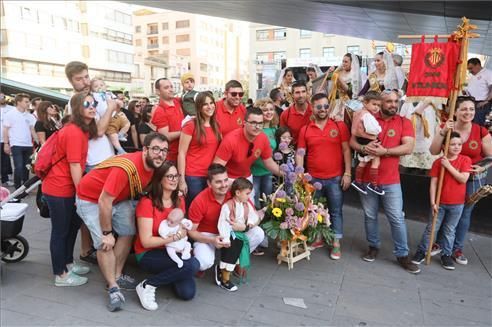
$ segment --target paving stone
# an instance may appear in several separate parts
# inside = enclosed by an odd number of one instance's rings
[[[310,299],[303,299],[307,307],[306,309],[293,306],[285,304],[282,297],[269,296],[259,296],[254,302],[252,309],[257,307],[262,308],[269,310],[296,314],[302,316],[311,317],[316,319],[320,319],[324,321],[330,321],[333,315],[335,308],[336,301],[330,299],[326,302],[322,304],[312,302]]]
[[[36,315],[31,315],[24,313],[19,312],[6,309],[2,308],[2,313],[0,321],[0,326],[45,326],[52,325],[54,321],[49,319],[42,318]]]
[[[325,326],[329,324],[329,321],[318,319],[303,315],[293,313],[289,313],[272,310],[258,307],[254,307],[246,313],[244,320],[251,320],[256,322],[278,326],[282,325],[293,326]]]

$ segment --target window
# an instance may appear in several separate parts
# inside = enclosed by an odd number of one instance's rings
[[[0,41],[0,45],[7,45],[8,43],[7,31],[4,29],[2,29],[1,32]]]
[[[269,38],[269,34],[268,30],[257,30],[256,33],[256,37],[257,41],[261,41],[268,40]]]
[[[360,48],[357,44],[357,46],[347,46],[347,53],[360,54],[359,51],[360,53]]]
[[[333,47],[323,47],[323,52],[322,54],[324,58],[330,58],[335,56],[335,48]]]
[[[169,23],[167,22],[165,22],[161,24],[162,26],[162,30],[168,30],[169,28]]]
[[[375,49],[376,53],[378,53],[384,51],[385,47],[386,46],[376,46]]]
[[[275,29],[274,32],[274,39],[277,40],[282,40],[286,38],[287,30],[285,29]]]
[[[256,54],[256,60],[261,63],[261,62],[265,62],[269,61],[269,57],[270,53],[266,52],[260,52]]]
[[[147,39],[147,49],[153,49],[158,48],[158,38],[156,37],[151,37]]]
[[[82,56],[85,58],[89,58],[90,56],[90,50],[89,46],[85,45],[82,45],[81,49],[82,53]]]
[[[208,66],[207,68],[207,64],[201,63],[200,64],[200,71],[205,72],[207,72]]]
[[[184,34],[182,35],[176,35],[176,41],[177,43],[182,42],[186,42],[190,41],[190,35],[188,34]]]
[[[178,49],[176,50],[176,54],[180,56],[190,56],[191,51],[190,50],[189,48],[185,48],[183,49]]]
[[[163,37],[162,38],[162,43],[165,44],[169,44],[169,37],[167,36]]]
[[[38,64],[34,62],[29,62],[25,61],[24,63],[23,61],[23,69],[24,73],[37,75],[38,73]]]
[[[140,33],[141,31],[141,27],[142,26],[138,25],[136,26],[135,27],[135,33]]]
[[[312,32],[307,30],[300,30],[300,38],[310,38],[312,36]]]
[[[140,39],[136,39],[135,42],[135,46],[141,46],[142,44],[142,40]]]
[[[311,56],[311,49],[309,48],[303,48],[299,49],[299,57],[302,58],[310,58]]]
[[[151,24],[147,24],[147,33],[148,35],[153,34],[158,34],[158,27],[157,23],[153,23]]]
[[[21,16],[23,20],[31,21],[36,22],[38,21],[37,16],[37,11],[26,7],[21,7]]]
[[[128,64],[133,64],[133,54],[124,52],[111,50],[106,50],[107,52],[107,60],[111,62],[114,62]]]
[[[273,60],[277,61],[282,59],[286,59],[286,52],[282,51],[278,51],[280,52],[273,52]]]
[[[176,28],[186,28],[190,26],[190,21],[188,20],[182,20],[180,21],[176,21]]]
[[[200,84],[208,84],[208,78],[206,77],[202,77],[204,76],[200,77]]]

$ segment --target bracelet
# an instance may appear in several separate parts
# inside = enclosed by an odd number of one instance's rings
[[[348,173],[346,172],[342,175],[345,176],[351,177],[352,176],[351,173]]]

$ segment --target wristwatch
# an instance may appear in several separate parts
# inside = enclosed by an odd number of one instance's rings
[[[105,237],[106,236],[113,233],[113,230],[109,230],[111,231],[102,231],[102,233]]]

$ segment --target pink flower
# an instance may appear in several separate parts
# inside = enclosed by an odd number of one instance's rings
[[[315,182],[313,185],[316,190],[321,190],[322,188],[322,184],[319,182]]]
[[[279,150],[283,151],[287,149],[288,148],[288,144],[284,142],[281,142],[279,145]]]
[[[279,152],[275,152],[273,156],[274,158],[274,160],[279,161],[283,159],[283,155]]]
[[[297,151],[297,155],[302,156],[306,155],[304,154],[306,153],[304,148],[298,148]]]
[[[289,226],[287,222],[282,222],[279,227],[284,230],[289,228]]]
[[[287,216],[291,216],[294,215],[294,210],[292,208],[289,208],[285,209],[285,212]]]

